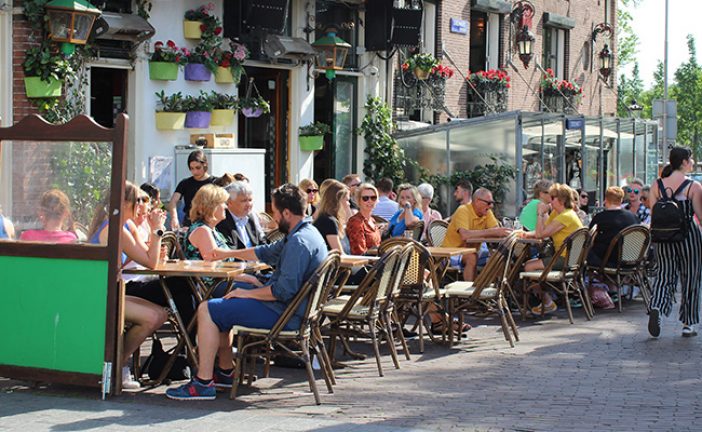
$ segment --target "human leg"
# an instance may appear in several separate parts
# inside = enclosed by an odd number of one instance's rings
[[[680,279],[682,291],[679,313],[679,318],[682,323],[687,326],[693,326],[699,323],[700,291],[700,285],[702,278],[702,263],[700,260],[700,254],[702,251],[702,234],[696,226],[693,226],[687,239],[679,244],[680,260],[679,259],[680,271]]]
[[[656,243],[654,246],[654,253],[656,257],[657,264],[656,268],[657,272],[652,285],[652,296],[650,305],[650,309],[655,309],[667,316],[672,310],[674,299],[674,295],[678,280],[679,270],[679,259],[675,244],[663,243]]]
[[[164,308],[140,298],[129,296],[125,296],[125,321],[131,323],[132,325],[125,335],[122,360],[125,364],[129,358],[147,337],[154,333],[167,319],[167,313]]]
[[[475,279],[475,275],[477,270],[477,253],[469,253],[463,255],[463,259],[464,271],[463,273],[464,281],[472,281]]]

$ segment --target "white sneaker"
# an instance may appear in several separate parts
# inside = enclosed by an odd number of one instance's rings
[[[134,379],[128,366],[124,366],[122,370],[122,388],[128,390],[133,390],[141,388],[141,384]]]
[[[683,325],[682,334],[683,337],[692,337],[697,335],[697,333],[695,325]]]

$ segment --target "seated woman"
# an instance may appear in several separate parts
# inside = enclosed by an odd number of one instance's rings
[[[578,205],[576,192],[567,185],[555,183],[549,190],[551,201],[550,205],[542,202],[537,206],[537,225],[534,231],[522,233],[523,238],[534,238],[539,239],[552,238],[554,245],[554,250],[558,251],[567,237],[578,229],[584,227],[575,211]],[[541,271],[554,260],[553,270],[561,270],[565,264],[565,256],[557,256],[537,258],[527,261],[524,267],[525,271]],[[549,294],[540,292],[544,313],[550,313],[557,311],[557,306]],[[541,315],[542,305],[532,307],[532,313]]]
[[[189,218],[192,222],[184,240],[184,253],[187,260],[195,260],[216,261],[215,250],[230,250],[225,238],[216,228],[217,224],[226,218],[228,194],[225,189],[214,185],[204,185],[195,195],[192,202]],[[242,282],[249,286],[258,287],[264,286],[257,278],[251,275],[246,274],[234,277],[236,282]],[[227,282],[222,282],[214,291],[214,297],[222,297],[225,293]],[[238,287],[246,287],[246,285],[239,284]]]
[[[125,320],[133,324],[124,335],[124,344],[122,360],[124,365],[145,339],[161,326],[168,318],[167,312],[163,307],[149,301],[131,295],[128,290],[125,300]],[[123,251],[122,258],[122,265],[131,260],[145,267],[154,268],[159,261],[161,246],[161,234],[166,214],[160,210],[155,210],[148,215],[148,222],[151,228],[151,241],[148,248],[128,229],[125,223],[120,232],[120,239]],[[96,210],[90,229],[89,242],[95,244],[107,244],[108,236],[108,200]],[[133,219],[137,204],[137,187],[130,182],[126,182],[124,200],[122,206],[122,213],[125,220]],[[133,380],[128,366],[124,366],[122,370],[123,388],[129,389],[138,388],[140,384]],[[132,283],[128,282],[127,287]]]
[[[427,235],[430,223],[436,220],[441,220],[442,216],[440,212],[430,207],[432,201],[434,196],[434,189],[432,185],[428,183],[423,183],[416,187],[421,197],[421,207],[423,214],[423,219],[425,224],[421,239],[427,239]]]
[[[69,199],[65,193],[57,189],[53,189],[42,194],[39,205],[38,216],[43,229],[35,230],[26,230],[20,236],[20,240],[25,241],[34,241],[56,243],[72,243],[77,241],[77,236],[73,230],[73,223],[72,219]]]
[[[135,210],[134,219],[127,222],[128,228],[132,233],[134,235],[141,239],[144,244],[148,245],[150,241],[150,227],[148,223],[148,216],[152,208],[158,208],[151,205],[151,199],[147,192],[140,188],[137,191],[137,204]]]
[[[0,209],[0,240],[14,240],[15,234],[14,226],[11,221],[7,217],[3,216]]]
[[[304,179],[300,181],[299,186],[300,189],[307,194],[307,207],[305,215],[308,216],[312,216],[316,211],[316,206],[318,199],[319,187],[315,181],[311,179]]]
[[[350,212],[349,201],[350,190],[341,182],[335,180],[324,189],[313,224],[322,235],[329,251],[333,250],[337,250],[343,254],[347,254],[350,252],[349,239],[346,237],[344,227],[346,224],[347,216]]]
[[[351,254],[356,255],[363,255],[370,249],[378,247],[381,242],[381,235],[380,228],[372,217],[372,213],[377,203],[378,197],[378,191],[372,184],[364,183],[358,186],[355,198],[360,210],[348,220],[346,232],[349,243]]]
[[[400,208],[392,217],[389,222],[387,230],[389,236],[396,237],[403,236],[406,230],[412,228],[418,221],[423,220],[423,214],[420,207],[421,203],[421,197],[416,187],[410,184],[406,183],[398,186],[398,201]]]

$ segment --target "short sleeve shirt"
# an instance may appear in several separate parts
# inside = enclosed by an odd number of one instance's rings
[[[458,230],[460,229],[473,230],[482,230],[497,227],[498,222],[491,209],[483,216],[478,216],[476,213],[472,203],[462,205],[456,210],[451,218],[445,238],[442,247],[460,247],[464,246],[464,242]]]
[[[194,179],[193,177],[189,177],[179,182],[174,192],[181,194],[184,202],[184,209],[185,216],[184,225],[190,225],[189,213],[190,211],[192,201],[196,193],[201,187],[214,181],[214,177],[210,175],[207,179],[199,181]]]
[[[567,237],[578,229],[584,227],[580,219],[573,209],[567,209],[560,213],[552,211],[547,219],[546,226],[555,221],[565,226],[551,237],[554,243],[555,250],[558,251]]]
[[[352,254],[359,255],[365,254],[367,250],[378,246],[381,242],[381,235],[378,226],[370,219],[365,219],[360,212],[349,218],[347,225],[346,231],[350,244],[350,249]]]
[[[519,217],[519,220],[523,227],[530,231],[534,231],[536,229],[538,204],[539,204],[540,200],[536,199],[532,199],[522,210]]]

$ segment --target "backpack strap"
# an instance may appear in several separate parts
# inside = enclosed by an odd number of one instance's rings
[[[658,178],[657,181],[659,192],[659,199],[664,200],[664,201],[669,199],[666,192],[666,188],[662,181],[662,178]]]
[[[686,178],[677,189],[673,194],[671,198],[673,198],[673,199],[684,190],[687,185],[691,183],[691,180]],[[689,198],[689,189],[687,195],[688,200]]]

